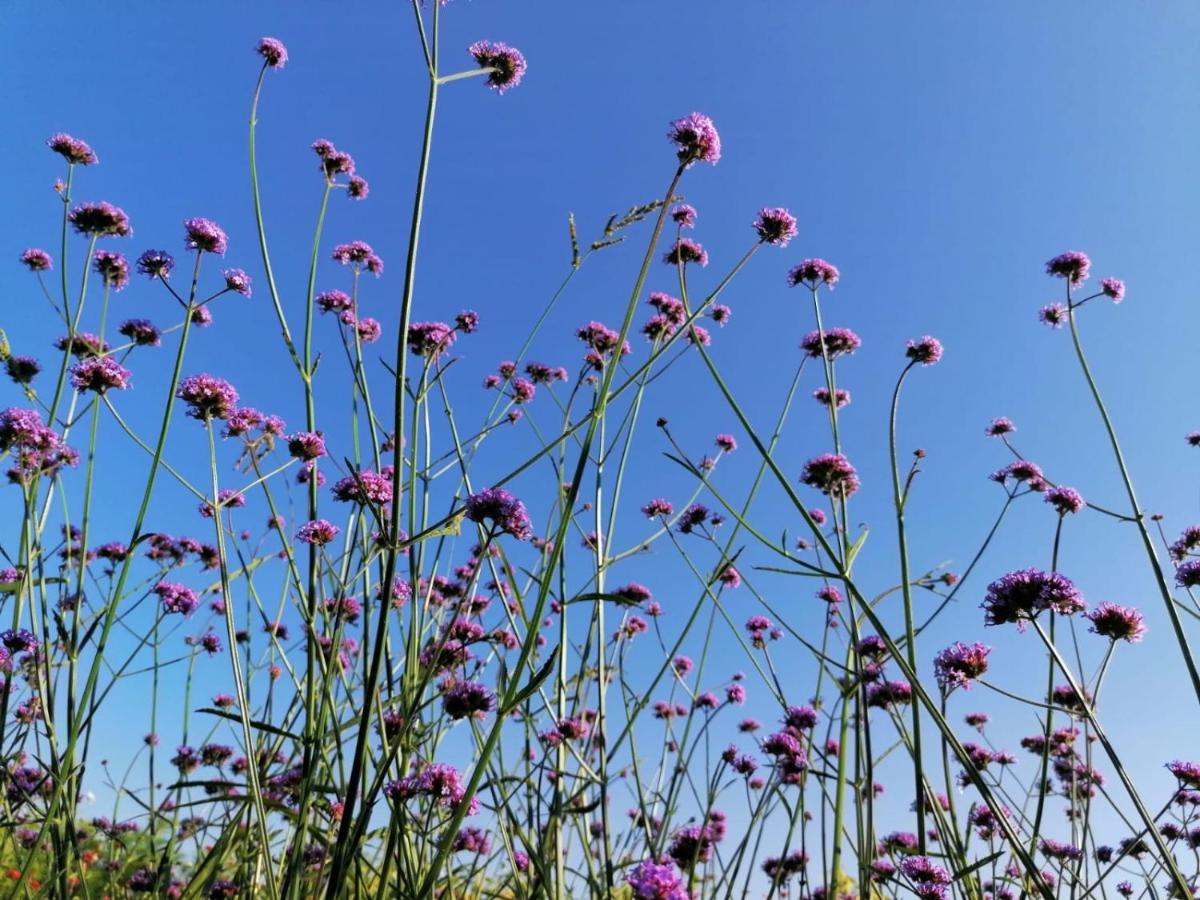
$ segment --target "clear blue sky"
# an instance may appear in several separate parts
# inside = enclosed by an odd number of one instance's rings
[[[1165,513],[1170,537],[1197,519],[1199,453],[1182,441],[1200,422],[1189,388],[1199,317],[1191,268],[1196,244],[1200,8],[1191,3],[644,3],[454,1],[445,11],[445,59],[472,65],[464,46],[481,37],[517,45],[530,61],[524,84],[500,98],[470,80],[445,89],[437,129],[416,318],[447,318],[466,306],[482,313],[484,329],[464,344],[463,392],[514,350],[569,260],[564,220],[573,209],[586,237],[612,212],[660,195],[672,170],[665,123],[694,109],[713,116],[725,142],[722,163],[689,172],[683,193],[701,212],[696,234],[714,257],[702,280],[716,278],[751,241],[750,222],[759,205],[788,205],[800,219],[800,235],[785,252],[766,248],[727,294],[734,322],[716,335],[713,353],[759,423],[769,423],[811,319],[805,299],[783,286],[789,264],[816,255],[838,264],[844,277],[826,307],[827,324],[854,327],[865,347],[840,370],[855,399],[844,415],[846,448],[865,478],[855,517],[873,526],[864,571],[873,587],[888,585],[894,553],[886,463],[886,407],[906,339],[933,333],[947,346],[943,363],[910,379],[900,441],[930,454],[911,508],[914,568],[970,556],[1001,501],[986,475],[1007,459],[981,432],[993,415],[1013,417],[1021,450],[1098,504],[1120,506],[1120,483],[1065,335],[1037,324],[1036,309],[1060,298],[1060,285],[1041,274],[1045,259],[1067,248],[1090,252],[1096,276],[1119,275],[1130,286],[1123,306],[1098,303],[1083,314],[1085,338],[1148,510]],[[136,236],[118,244],[131,258],[149,246],[181,251],[181,218],[208,215],[230,232],[228,261],[257,278],[255,299],[221,301],[214,330],[198,334],[187,368],[231,376],[249,403],[301,420],[297,396],[279,397],[277,383],[291,377],[261,279],[246,173],[246,124],[259,36],[276,35],[288,45],[292,61],[270,77],[260,116],[260,160],[275,264],[290,302],[300,299],[320,184],[309,142],[326,136],[355,156],[373,191],[363,205],[335,197],[325,240],[368,239],[389,265],[383,280],[367,285],[366,311],[394,328],[425,89],[419,55],[405,5],[379,2],[218,4],[205,9],[132,1],[119,7],[5,2],[0,40],[8,214],[0,219],[1,322],[18,352],[47,353],[54,330],[17,254],[28,245],[54,246],[59,211],[50,186],[61,170],[43,139],[61,129],[90,141],[102,164],[80,174],[77,198],[115,201],[131,214]],[[1187,751],[1200,717],[1181,686],[1182,667],[1134,534],[1092,514],[1070,520],[1061,564],[1090,598],[1142,606],[1151,629],[1146,643],[1119,651],[1106,687],[1109,728],[1158,798],[1169,786],[1159,764]],[[922,651],[926,657],[955,637],[993,642],[996,680],[1021,690],[1040,659],[1029,636],[984,631],[977,604],[986,581],[1014,567],[1048,564],[1054,516],[1034,499],[1012,516],[999,543]],[[533,355],[574,366],[573,328],[592,317],[617,324],[638,255],[631,245],[590,262]],[[646,411],[670,416],[677,434],[698,456],[717,431],[736,430],[695,362]],[[779,456],[790,473],[827,446],[814,403],[804,398]],[[120,401],[147,428],[167,362],[165,353],[134,368],[139,392]],[[165,318],[165,297],[140,280],[114,299],[115,315]],[[652,455],[630,485],[630,506],[682,479]],[[771,582],[777,601],[815,628],[819,614],[805,587]],[[179,514],[164,500],[154,527],[208,536],[189,502]],[[769,498],[759,507],[768,534],[797,525]],[[723,474],[735,485],[755,464],[747,445]],[[181,419],[172,446],[185,459],[195,438]],[[103,500],[118,505],[128,487],[115,481],[100,486]],[[331,370],[343,364],[331,334],[324,335]],[[661,573],[652,585],[668,607],[671,590]],[[344,286],[328,264],[319,286]],[[0,404],[19,402],[12,386],[0,388]],[[628,570],[652,583],[654,565]],[[493,461],[503,471],[521,444]],[[1010,740],[1033,729],[1027,714]]]

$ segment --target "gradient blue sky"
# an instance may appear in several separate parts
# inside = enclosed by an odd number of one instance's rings
[[[844,276],[826,307],[826,323],[858,330],[865,348],[841,368],[855,402],[845,413],[845,445],[865,478],[855,517],[873,526],[863,573],[882,589],[895,559],[886,464],[886,408],[906,338],[933,333],[947,346],[943,363],[910,379],[900,441],[930,454],[911,506],[914,568],[970,557],[1001,502],[986,474],[1007,459],[982,433],[991,416],[1010,415],[1019,424],[1018,445],[1054,478],[1109,507],[1123,504],[1117,474],[1065,335],[1037,324],[1036,309],[1060,298],[1060,285],[1041,274],[1045,259],[1067,248],[1090,252],[1096,275],[1117,274],[1130,285],[1126,303],[1085,309],[1084,334],[1147,509],[1164,513],[1169,537],[1197,519],[1197,454],[1182,439],[1200,420],[1187,385],[1199,319],[1190,265],[1196,245],[1200,7],[1190,3],[922,3],[514,2],[454,0],[445,13],[445,67],[471,67],[464,47],[477,38],[502,39],[524,50],[530,68],[522,87],[498,98],[474,80],[447,86],[439,110],[416,318],[447,318],[465,306],[480,310],[485,329],[463,344],[462,392],[513,351],[567,266],[566,212],[574,210],[585,238],[612,212],[661,194],[673,165],[665,123],[696,108],[714,117],[725,143],[721,165],[689,172],[682,191],[701,212],[696,234],[714,257],[697,284],[711,283],[750,243],[753,213],[762,205],[788,205],[800,220],[800,235],[785,252],[766,248],[726,294],[734,322],[716,335],[713,354],[758,422],[769,424],[811,320],[806,300],[783,285],[787,267],[804,256],[825,256]],[[136,236],[120,245],[131,257],[151,245],[181,251],[181,218],[202,214],[223,223],[231,238],[227,264],[243,266],[260,281],[253,301],[222,300],[211,332],[198,334],[187,368],[231,376],[247,402],[301,420],[298,397],[277,390],[291,376],[261,280],[246,170],[246,125],[260,35],[284,39],[292,62],[270,77],[260,116],[260,159],[275,266],[293,311],[301,295],[320,185],[308,143],[324,136],[354,154],[373,191],[363,205],[334,197],[325,243],[366,238],[389,263],[384,279],[367,285],[366,312],[395,326],[425,85],[409,12],[384,2],[214,4],[204,9],[135,1],[112,7],[9,1],[0,12],[8,215],[0,218],[1,326],[18,352],[44,353],[56,332],[16,255],[29,244],[55,249],[58,210],[50,185],[61,170],[42,142],[61,129],[90,141],[103,164],[80,175],[76,197],[117,202],[131,214]],[[1118,652],[1106,686],[1110,731],[1157,797],[1170,786],[1159,763],[1186,752],[1200,722],[1134,532],[1093,514],[1069,521],[1061,563],[1093,603],[1108,599],[1145,608],[1151,631],[1145,644]],[[949,640],[984,638],[979,602],[985,582],[1011,568],[1048,564],[1053,515],[1031,499],[1021,504],[971,585],[924,645],[927,657]],[[535,357],[574,366],[573,328],[592,317],[617,323],[638,258],[633,245],[591,261],[549,324]],[[670,416],[677,436],[698,456],[716,431],[736,429],[696,363],[674,372],[646,414]],[[996,681],[1020,689],[1042,665],[1031,636],[990,632]],[[804,397],[779,455],[789,472],[826,447],[815,405]],[[167,353],[136,366],[137,392],[121,400],[131,419],[149,428]],[[629,506],[684,480],[652,454],[631,481]],[[166,299],[140,280],[114,299],[115,317],[157,315]],[[782,583],[773,598],[815,629],[819,614],[805,587]],[[167,494],[154,512],[162,530],[204,532],[188,502],[179,514]],[[768,534],[797,525],[773,498],[758,507]],[[179,421],[172,445],[179,458],[194,462],[192,422]],[[129,487],[117,478],[99,487],[104,505],[117,511]],[[722,474],[739,485],[755,463],[747,447]],[[514,440],[487,465],[508,469],[522,445]],[[1011,739],[1032,730],[1032,715],[1021,713]],[[330,370],[342,365],[336,345],[326,333]],[[327,263],[319,285],[345,286]],[[14,388],[0,386],[0,403],[19,402]],[[651,582],[652,561],[629,570]],[[667,607],[671,589],[652,584]]]

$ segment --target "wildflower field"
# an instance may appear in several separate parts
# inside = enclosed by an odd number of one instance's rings
[[[1031,39],[1034,6],[886,21],[897,12],[747,10],[745,23],[726,23],[717,3],[695,3],[693,21],[621,1],[604,13],[413,1],[213,12],[227,22],[190,23],[183,12],[83,11],[67,26],[32,8],[0,47],[16,82],[6,146],[18,172],[0,235],[5,300],[0,315],[0,895],[30,898],[860,898],[1172,898],[1200,896],[1200,512],[1195,507],[1200,418],[1186,386],[1197,330],[1184,254],[1194,251],[1196,189],[1181,180],[1200,142],[1185,128],[1162,142],[1115,134],[1107,108],[1133,119],[1196,106],[1184,87],[1199,67],[1180,48],[1200,27],[1192,10],[1157,10],[1139,31],[1108,10],[1081,24],[1065,9],[1048,15],[1098,41],[1122,33],[1131,50],[1098,75],[1086,53],[1062,59],[1055,27]],[[1030,69],[1006,80],[955,50],[986,24]],[[115,87],[73,77],[92,46]],[[1003,135],[994,126],[1017,99],[1032,104]],[[929,54],[907,57],[903,44],[928,26]],[[873,112],[900,126],[859,139]],[[104,42],[125,28],[142,57]],[[806,25],[837,38],[808,51]]]

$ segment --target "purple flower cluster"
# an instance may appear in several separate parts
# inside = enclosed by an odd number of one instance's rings
[[[709,117],[697,112],[671,122],[667,136],[677,147],[677,155],[683,166],[689,166],[698,160],[715,165],[721,159],[721,140],[713,122]]]
[[[528,540],[533,534],[532,524],[523,503],[506,490],[494,486],[472,495],[465,502],[465,513],[467,518],[477,523],[488,523],[522,541]]]
[[[239,395],[229,382],[204,373],[186,377],[181,381],[176,394],[177,398],[183,400],[188,407],[187,413],[190,417],[206,422],[211,419],[227,419],[235,409]]]
[[[824,454],[807,461],[800,476],[800,482],[815,488],[832,497],[844,499],[852,495],[861,485],[854,467],[843,454]]]
[[[832,360],[843,354],[852,354],[860,348],[861,340],[851,329],[836,327],[829,329],[812,331],[806,334],[802,340],[800,346],[810,357],[817,358],[821,357],[823,353],[828,359]]]
[[[1035,568],[1010,572],[989,585],[983,605],[987,625],[1014,623],[1021,629],[1041,612],[1051,610],[1062,615],[1069,615],[1086,610],[1086,604],[1075,585],[1066,577],[1059,573],[1048,573]]]

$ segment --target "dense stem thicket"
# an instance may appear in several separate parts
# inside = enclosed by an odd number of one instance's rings
[[[1046,265],[1066,286],[1065,302],[1041,310],[1047,325],[1067,324],[1129,500],[1118,510],[1090,504],[1018,452],[1009,419],[996,418],[986,431],[1014,459],[994,474],[1003,505],[980,524],[984,540],[959,576],[913,558],[909,498],[919,488],[924,451],[903,451],[897,438],[903,385],[913,392],[944,351],[929,335],[898,351],[888,430],[899,571],[870,587],[859,573],[868,537],[852,511],[861,483],[838,419],[851,398],[838,369],[862,344],[851,330],[825,324],[839,269],[819,258],[793,264],[785,282],[804,296],[801,356],[769,422],[753,422],[708,349],[732,313],[720,300],[739,272],[797,237],[797,221],[784,207],[763,207],[738,261],[714,280],[683,192],[722,156],[715,124],[697,112],[670,123],[659,196],[611,217],[590,241],[570,218],[567,271],[517,353],[484,381],[495,397],[482,422],[456,411],[458,348],[487,323],[467,309],[450,322],[425,320],[415,284],[437,109],[476,76],[499,94],[519,85],[527,65],[518,50],[486,40],[469,47],[475,67],[446,74],[439,39],[442,6],[413,4],[429,91],[394,335],[359,310],[385,263],[364,240],[327,246],[322,233],[329,203],[370,193],[351,155],[317,139],[319,209],[302,297],[283,297],[272,264],[256,141],[259,102],[289,58],[278,39],[263,38],[250,118],[250,173],[262,275],[291,368],[276,386],[303,396],[303,428],[244,404],[228,377],[193,371],[187,343],[233,295],[252,297],[251,275],[220,263],[230,248],[220,225],[185,219],[180,271],[169,251],[149,248],[131,265],[117,249],[133,232],[120,207],[73,198],[98,157],[85,142],[61,133],[48,142],[64,163],[58,256],[33,247],[22,254],[61,331],[56,366],[0,343],[14,398],[0,413],[0,445],[10,481],[3,505],[0,731],[4,788],[0,853],[14,896],[683,898],[696,897],[1191,897],[1200,862],[1200,762],[1168,762],[1177,787],[1169,796],[1143,796],[1104,729],[1099,698],[1112,657],[1145,633],[1140,612],[1108,602],[1091,607],[1059,566],[1062,541],[1078,515],[1095,514],[1138,534],[1173,628],[1171,635],[1200,698],[1187,627],[1198,614],[1200,526],[1164,548],[1177,569],[1171,585],[1084,350],[1078,320],[1084,305],[1125,296],[1116,278],[1088,294],[1089,258],[1069,251]],[[577,328],[573,369],[528,357],[544,322],[593,256],[625,242],[642,244],[624,307]],[[647,403],[677,366],[709,381],[736,433],[719,433],[706,454],[686,449],[666,419],[648,428]],[[1044,693],[1026,697],[988,674],[990,647],[978,642],[932,648],[925,629],[953,608],[979,625],[1026,631]],[[1054,527],[1049,569],[1021,568],[978,585],[976,571],[1014,503],[1043,502]],[[133,368],[153,352],[174,354],[166,384],[138,383],[141,400],[160,397],[158,427],[143,435],[126,415]],[[134,317],[111,327],[109,301],[136,277],[178,312],[169,328]],[[652,439],[691,487],[685,497],[627,497]],[[163,533],[151,510],[164,485],[193,497],[205,527],[195,538]],[[94,489],[116,452],[145,462],[125,508],[99,511]],[[824,408],[802,466],[777,454],[801,390]],[[1037,716],[1029,735],[990,731],[986,714],[961,710],[971,687]],[[678,568],[667,604],[621,570],[653,552]],[[789,512],[793,532],[776,538],[756,523],[755,502],[766,495]],[[105,747],[97,734],[107,715],[146,735],[139,749]],[[716,477],[731,453],[754,454],[753,477],[739,489]],[[144,726],[111,699],[129,684],[146,696]],[[801,653],[813,661],[814,683],[794,684],[780,663]],[[88,785],[103,783],[112,814],[95,817],[81,807]],[[322,376],[336,363],[349,371],[349,396],[329,397]],[[823,609],[817,629],[794,613],[796,587]],[[344,284],[322,286],[319,264],[327,254],[344,268]],[[496,438],[520,428],[535,445],[523,458]],[[167,436],[187,432],[197,452],[172,460]],[[770,723],[738,715],[750,698]],[[883,802],[882,770],[901,806]],[[210,698],[198,686],[216,679],[226,688]]]

